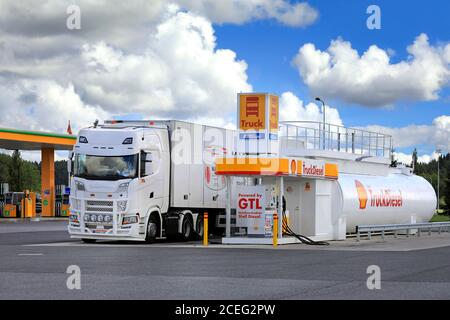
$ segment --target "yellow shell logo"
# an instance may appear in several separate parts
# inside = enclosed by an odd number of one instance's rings
[[[297,169],[297,165],[296,160],[291,160],[290,166],[291,172],[291,174],[294,174],[292,175],[296,174]]]

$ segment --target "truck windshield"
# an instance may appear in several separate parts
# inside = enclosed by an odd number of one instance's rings
[[[114,156],[98,156],[78,154],[75,157],[74,176],[77,177],[89,179],[108,180],[116,180],[128,178],[135,178],[137,175],[137,171],[138,155]]]

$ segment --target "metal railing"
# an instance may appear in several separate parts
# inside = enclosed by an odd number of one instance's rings
[[[361,234],[367,234],[368,239],[370,240],[372,235],[376,233],[381,233],[383,240],[386,232],[393,232],[396,238],[398,231],[406,231],[406,235],[407,237],[411,234],[411,230],[417,230],[417,236],[420,237],[422,230],[427,230],[429,235],[431,235],[432,230],[438,230],[439,234],[446,229],[447,232],[450,232],[450,222],[432,222],[430,223],[422,223],[400,224],[371,225],[360,225],[356,227],[357,241],[360,241]]]
[[[356,154],[363,156],[390,158],[392,147],[392,137],[389,135],[358,129],[345,127],[337,125],[326,123],[324,129],[324,124],[320,122],[306,121],[285,121],[280,123],[280,138],[296,144],[298,146],[302,145],[306,149],[326,150]]]

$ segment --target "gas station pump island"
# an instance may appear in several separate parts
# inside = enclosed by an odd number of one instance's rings
[[[278,122],[278,97],[270,94],[238,94],[237,113],[237,140],[236,153],[231,156],[216,159],[216,174],[225,176],[228,189],[235,184],[235,190],[227,192],[226,225],[226,236],[221,242],[231,244],[272,244],[272,230],[278,230],[278,244],[300,242],[305,236],[308,241],[343,240],[348,232],[355,232],[356,225],[367,224],[428,222],[434,213],[436,198],[433,188],[424,178],[414,175],[408,167],[391,167],[392,137],[383,134],[318,122],[294,121]],[[272,228],[275,214],[278,222],[277,228]],[[290,236],[286,236],[286,229],[290,230]]]
[[[69,216],[69,208],[68,193],[55,185],[54,150],[72,150],[76,140],[76,136],[44,132],[28,131],[0,128],[0,148],[10,150],[41,150],[41,202],[42,208],[41,217]],[[36,193],[26,190],[23,192],[7,192],[6,188],[2,188],[3,200],[3,204],[2,217],[17,217],[28,218],[35,217],[36,213]]]

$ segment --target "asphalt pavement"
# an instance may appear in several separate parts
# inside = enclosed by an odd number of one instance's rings
[[[345,242],[333,243],[327,248],[308,247],[301,245],[280,246],[276,249],[262,246],[216,246],[202,247],[199,242],[181,243],[172,243],[161,241],[155,244],[104,242],[92,245],[71,239],[65,230],[66,222],[50,221],[46,222],[0,224],[0,299],[211,299],[428,299],[450,299],[450,238],[448,234],[425,236],[421,238],[376,240],[357,244],[353,238]],[[367,268],[373,264],[380,268],[381,289],[369,290],[367,286]],[[66,273],[70,265],[80,269],[80,289],[68,289],[67,283],[72,274]]]

